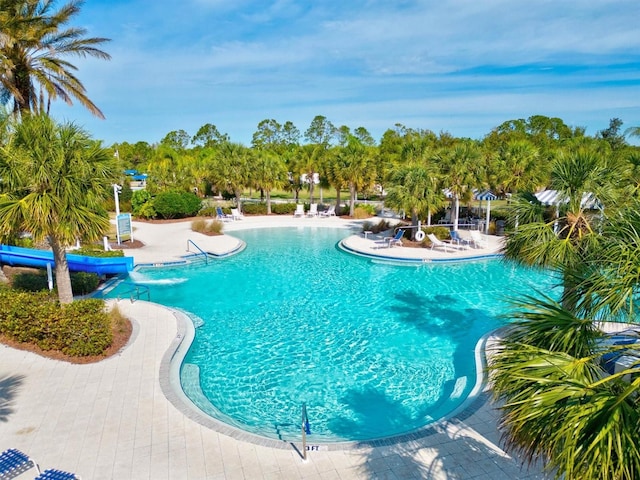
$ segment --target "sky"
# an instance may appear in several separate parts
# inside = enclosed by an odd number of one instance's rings
[[[71,25],[86,28],[88,36],[112,39],[101,47],[113,57],[110,61],[72,58],[89,96],[106,115],[105,121],[94,117],[76,102],[71,108],[58,101],[50,111],[57,119],[76,122],[107,145],[123,142],[157,143],[170,131],[183,130],[193,137],[202,125],[213,124],[233,141],[248,145],[261,120],[291,121],[304,134],[314,117],[321,114],[335,126],[365,127],[376,140],[396,125],[480,139],[504,121],[538,115],[561,118],[570,127],[584,127],[590,136],[608,127],[610,118],[620,118],[625,128],[640,126],[640,0],[308,0],[87,0]]]

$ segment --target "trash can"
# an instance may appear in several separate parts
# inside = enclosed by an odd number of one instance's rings
[[[501,236],[505,235],[504,234],[505,221],[503,220],[497,220],[496,223],[496,235]]]

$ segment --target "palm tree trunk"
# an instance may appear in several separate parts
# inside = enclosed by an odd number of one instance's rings
[[[73,296],[69,270],[66,255],[66,251],[54,236],[49,236],[49,242],[54,256],[56,280],[58,293],[58,297],[61,304],[68,304],[73,302]]]
[[[354,183],[350,183],[349,187],[350,193],[350,216],[353,217],[355,212],[355,204],[356,192],[356,188]]]
[[[459,199],[457,195],[458,194],[454,195],[454,213],[453,226],[453,230],[457,231],[458,229],[459,217]]]
[[[341,190],[340,185],[337,185],[336,188],[336,215],[339,216],[341,212],[340,213],[341,194]]]
[[[267,214],[269,215],[272,213],[271,208],[271,203],[270,190],[266,190],[265,193],[266,198]]]
[[[237,206],[238,210],[241,211],[241,191],[239,190],[235,190],[235,194]]]

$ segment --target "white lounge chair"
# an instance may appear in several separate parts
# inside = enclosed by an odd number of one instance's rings
[[[476,230],[473,230],[469,231],[471,241],[475,249],[476,248],[488,248],[488,243],[486,239],[482,238],[482,236],[480,232]]]
[[[303,217],[305,214],[304,208],[304,204],[297,204],[296,206],[296,210],[294,213],[294,217]]]
[[[310,203],[310,208],[306,215],[309,217],[314,217],[318,215],[318,208],[317,210],[318,205],[316,203],[312,203],[311,205]]]
[[[431,243],[431,249],[436,248],[441,248],[446,252],[448,251],[446,247],[454,247],[450,244],[448,244],[438,239],[433,233],[428,233],[427,236]]]
[[[231,209],[231,216],[233,220],[239,220],[244,219],[244,215],[238,210],[240,209],[234,208],[236,209]]]
[[[324,217],[336,216],[335,209],[336,209],[335,205],[330,205],[327,210],[320,212],[319,211],[319,216]]]

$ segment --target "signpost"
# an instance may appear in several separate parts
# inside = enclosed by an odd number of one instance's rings
[[[133,241],[133,237],[131,219],[131,214],[127,213],[122,214],[118,214],[116,218],[117,241],[120,246],[123,236],[129,236],[129,240]]]

